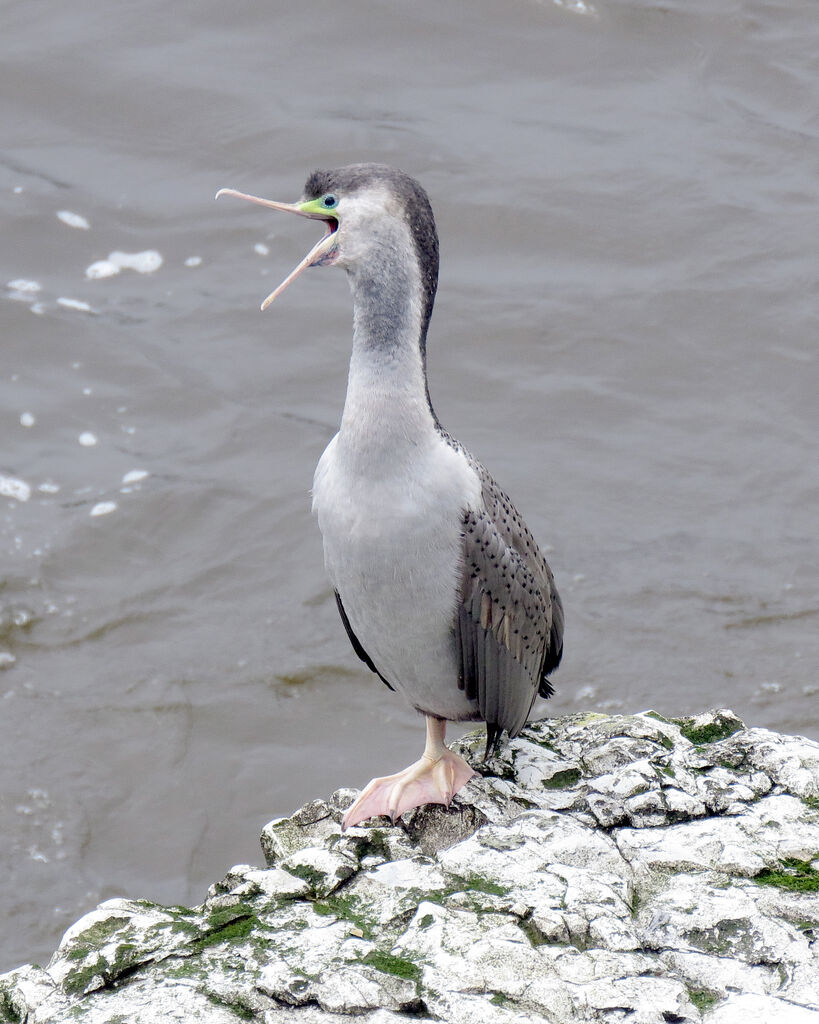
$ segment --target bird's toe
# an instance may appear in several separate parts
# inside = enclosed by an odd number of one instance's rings
[[[394,824],[403,813],[431,802],[448,806],[454,796],[476,773],[463,758],[447,750],[434,763],[424,757],[403,771],[387,777],[373,779],[346,813],[342,821],[342,831],[372,817],[384,815],[390,817]]]

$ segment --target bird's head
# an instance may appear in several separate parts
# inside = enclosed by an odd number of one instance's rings
[[[438,264],[438,241],[433,216],[426,193],[415,180],[397,169],[382,164],[357,164],[337,169],[313,172],[307,180],[301,199],[294,204],[277,202],[229,189],[220,189],[216,196],[230,195],[273,209],[292,213],[323,222],[324,235],[274,291],[262,303],[262,310],[266,309],[291,282],[310,266],[338,265],[352,271],[370,258],[401,257],[401,247],[410,250],[404,255],[419,261],[424,289],[428,296],[430,309],[437,282]]]

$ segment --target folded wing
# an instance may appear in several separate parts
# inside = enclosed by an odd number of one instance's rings
[[[464,515],[462,576],[455,632],[460,665],[458,684],[476,702],[487,725],[488,747],[497,743],[503,730],[515,737],[526,722],[537,694],[547,697],[553,692],[547,676],[560,662],[563,646],[563,610],[551,570],[514,505],[484,469],[476,464],[482,482],[482,500],[480,508],[468,509]]]

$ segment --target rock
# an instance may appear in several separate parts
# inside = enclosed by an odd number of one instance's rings
[[[24,966],[0,978],[0,1021],[9,1024],[99,1024],[256,1021],[260,1024],[399,1024],[409,1018],[458,1024],[564,1024],[694,1022],[709,1024],[819,1024],[819,743],[745,727],[730,711],[714,711],[675,723],[650,712],[632,716],[577,716],[535,723],[482,766],[482,737],[470,735],[456,746],[485,774],[466,785],[449,809],[433,806],[414,811],[395,827],[384,819],[341,833],[341,818],[356,791],[341,790],[266,825],[261,839],[267,866],[236,865],[194,909],[111,899],[71,926],[46,968]]]

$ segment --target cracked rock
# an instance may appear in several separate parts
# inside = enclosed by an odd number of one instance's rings
[[[344,789],[267,824],[261,837],[266,866],[236,865],[195,908],[165,907],[139,900],[109,900],[74,924],[45,968],[27,965],[0,977],[0,1024],[173,1024],[179,1022],[286,1024],[398,1024],[409,1019],[464,1024],[612,1024],[689,1024],[819,1024],[819,743],[749,728],[724,709],[674,723],[651,712],[630,716],[580,715],[534,723],[484,765],[480,735],[468,736],[455,745],[481,771],[447,808],[432,806],[415,811],[394,826],[382,818],[341,833],[341,817],[357,793]]]

